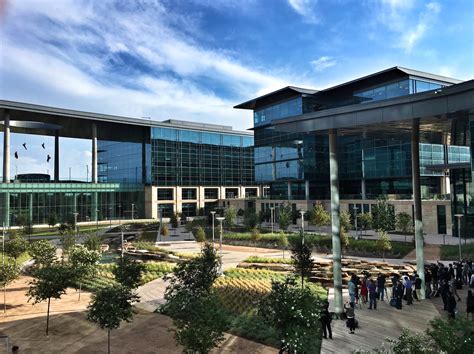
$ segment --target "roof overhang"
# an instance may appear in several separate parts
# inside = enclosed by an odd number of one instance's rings
[[[317,92],[317,90],[303,88],[292,86],[288,86],[283,88],[245,102],[237,105],[232,108],[241,109],[256,109],[259,107],[265,106],[272,103],[286,100],[303,95],[311,95]]]

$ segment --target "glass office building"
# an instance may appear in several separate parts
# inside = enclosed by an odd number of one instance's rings
[[[337,127],[338,178],[340,198],[354,204],[358,200],[375,200],[380,197],[387,197],[392,200],[410,200],[412,196],[411,120],[407,117],[421,119],[419,150],[421,192],[423,200],[451,200],[452,214],[460,212],[474,219],[474,215],[470,210],[471,154],[471,129],[472,113],[463,107],[460,111],[447,110],[447,106],[456,104],[454,98],[442,105],[436,101],[456,86],[461,85],[461,81],[408,69],[396,67],[320,91],[290,86],[240,104],[234,108],[254,110],[255,155],[255,181],[269,186],[268,198],[278,201],[286,200],[292,203],[330,199],[329,156],[329,143],[328,132],[331,127]],[[416,105],[408,106],[412,98],[417,101]]]
[[[20,219],[26,218],[35,224],[47,224],[49,216],[55,214],[60,222],[75,220],[82,221],[141,218],[156,219],[162,209],[161,216],[168,217],[174,212],[182,213],[186,216],[195,216],[203,210],[207,212],[218,206],[220,200],[253,198],[259,194],[254,185],[254,167],[253,132],[238,132],[227,126],[171,120],[160,122],[40,106],[8,101],[0,101],[0,122],[3,126],[4,136],[13,133],[22,133],[54,136],[54,155],[50,157],[54,175],[29,173],[13,176],[10,172],[10,160],[15,158],[14,152],[9,149],[9,139],[3,139],[3,169],[6,173],[0,184],[0,216],[5,225],[16,225]],[[92,160],[76,162],[90,167],[87,181],[59,179],[59,137],[91,139]]]

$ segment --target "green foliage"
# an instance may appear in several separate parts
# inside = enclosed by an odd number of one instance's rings
[[[302,279],[301,280],[303,285],[304,278],[307,278],[311,276],[311,273],[314,266],[314,262],[311,255],[311,247],[309,247],[307,243],[304,242],[304,235],[301,231],[300,236],[300,242],[295,242],[292,246],[292,255],[291,257],[294,262],[295,270],[296,274],[300,275]]]
[[[340,229],[340,235],[341,247],[345,249],[347,249],[350,245],[351,244],[349,236],[344,226],[341,226]]]
[[[257,225],[259,220],[256,212],[255,209],[251,208],[247,208],[249,209],[246,209],[243,215],[243,222],[245,226],[248,230],[250,230],[254,229]]]
[[[0,266],[0,286],[3,287],[7,285],[19,277],[20,271],[19,267],[13,264],[9,263],[5,263],[1,268]]]
[[[231,207],[228,208],[224,210],[224,218],[225,218],[223,222],[225,227],[228,228],[230,228],[235,225],[236,221],[237,212],[235,208]]]
[[[370,230],[372,227],[373,220],[372,215],[370,212],[366,212],[368,213],[364,213],[358,214],[358,222],[360,226],[361,227],[365,230]]]
[[[380,198],[376,204],[372,206],[372,210],[373,224],[374,229],[387,231],[395,229],[395,222],[396,222],[394,206],[388,203],[386,199]]]
[[[254,244],[255,248],[257,244],[257,243],[261,236],[259,231],[258,228],[254,227],[251,231],[251,239]]]
[[[261,227],[261,224],[267,220],[269,220],[271,216],[271,212],[269,209],[265,209],[258,212],[258,222]]]
[[[316,295],[308,288],[299,288],[293,278],[289,278],[282,282],[272,282],[272,289],[269,295],[261,301],[259,308],[259,313],[265,320],[268,325],[276,328],[281,342],[282,349],[292,352],[313,353],[319,353],[320,343],[316,344],[320,335],[320,301]]]
[[[48,266],[56,261],[56,248],[53,244],[46,240],[40,240],[31,243],[28,248],[28,252],[31,256],[37,266],[41,267]]]
[[[344,230],[348,230],[352,229],[351,218],[351,217],[350,213],[346,210],[340,212],[340,227],[341,229],[344,228]]]
[[[189,221],[187,221],[185,225],[185,231],[189,233],[193,231],[193,226],[194,228],[193,222]]]
[[[145,266],[129,257],[124,257],[122,261],[118,263],[117,267],[113,268],[112,271],[115,277],[116,281],[122,285],[131,289],[136,289],[140,285],[142,273],[145,271]]]
[[[287,231],[287,230],[290,225],[292,221],[292,210],[290,205],[286,203],[284,203],[280,206],[279,211],[279,217],[278,221],[280,230]]]
[[[70,232],[74,232],[75,225],[72,225],[68,223],[61,223],[58,227],[58,231],[60,235],[63,235]]]
[[[5,253],[7,254],[15,260],[15,264],[17,263],[17,259],[24,253],[27,251],[28,245],[27,241],[22,236],[15,233],[11,233],[10,235],[10,239],[6,242],[5,243]]]
[[[241,208],[239,208],[237,212],[237,216],[241,217],[244,216],[245,211]]]
[[[401,212],[396,215],[396,226],[397,230],[402,232],[405,236],[405,242],[406,240],[406,235],[413,232],[413,227],[412,218],[409,214],[404,212]]]
[[[69,257],[69,261],[75,270],[80,270],[80,273],[84,276],[92,272],[93,273],[101,258],[100,252],[93,250],[88,250],[85,246],[81,245],[74,245],[70,250]]]
[[[445,352],[450,354],[465,353],[474,353],[474,322],[459,317],[455,320],[445,320],[438,318],[430,322],[431,328],[427,330],[427,334],[431,337],[439,351]]]
[[[169,235],[169,230],[167,225],[163,224],[161,228],[161,235],[165,237]]]
[[[27,225],[31,224],[31,222],[29,216],[25,213],[23,212],[18,215],[17,214],[16,220],[16,224],[21,227],[27,226]]]
[[[380,230],[377,231],[378,237],[376,241],[376,246],[378,250],[383,253],[382,254],[382,255],[384,259],[385,252],[389,251],[392,249],[391,240],[386,231]]]
[[[195,238],[198,243],[201,243],[206,241],[206,235],[204,229],[200,226],[193,231],[193,233]]]
[[[101,241],[100,237],[99,237],[95,234],[89,234],[86,239],[84,243],[84,245],[87,249],[95,251],[100,251]]]
[[[322,204],[323,203],[317,202],[319,203],[316,203],[311,211],[309,216],[310,222],[314,225],[319,228],[330,223],[331,219],[330,213],[326,210]]]
[[[288,241],[288,237],[282,232],[280,232],[278,240],[278,245],[283,251],[283,259],[285,256],[285,250],[288,246],[289,242]]]
[[[170,222],[171,224],[174,229],[178,228],[179,224],[178,226],[178,217],[176,213],[174,213],[171,215]]]
[[[289,264],[293,264],[293,260],[292,259],[274,258],[270,258],[255,256],[249,256],[242,262],[247,263],[274,263]]]
[[[184,346],[185,351],[207,353],[224,339],[223,332],[226,326],[226,319],[216,296],[211,288],[219,273],[219,259],[214,248],[210,244],[206,244],[199,257],[177,265],[169,279],[170,283],[165,293],[166,304],[162,305],[161,310],[172,317],[175,325],[175,339]]]
[[[387,339],[387,340],[392,346],[391,351],[395,354],[401,354],[405,353],[416,354],[433,354],[437,353],[433,349],[431,345],[430,338],[423,334],[417,333],[411,334],[408,329],[404,328],[401,335],[395,340]]]
[[[442,260],[455,260],[459,259],[459,250],[458,245],[441,245],[440,254],[441,261]],[[474,243],[468,243],[462,245],[462,249],[461,250],[462,254],[462,258],[470,259],[474,259]]]
[[[87,319],[92,322],[96,323],[101,329],[105,329],[109,332],[108,350],[110,354],[110,331],[119,328],[122,321],[130,322],[133,317],[133,311],[132,304],[137,301],[138,301],[139,297],[132,293],[131,289],[120,285],[113,285],[115,286],[106,287],[100,290],[95,294],[92,295],[92,300],[87,309]]]
[[[48,217],[48,225],[52,228],[60,221],[55,213],[51,213]]]
[[[60,233],[59,240],[62,248],[63,254],[63,256],[69,254],[69,250],[75,245],[76,239],[75,235],[73,231],[70,230],[66,232],[61,234]]]

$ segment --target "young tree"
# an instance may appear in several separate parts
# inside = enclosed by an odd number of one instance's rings
[[[60,234],[59,238],[62,249],[62,257],[63,259],[67,256],[69,255],[69,250],[74,246],[76,242],[76,238],[73,230],[68,230],[68,231],[62,234]]]
[[[344,226],[341,226],[340,229],[340,233],[341,247],[345,249],[347,249],[350,244],[350,239],[348,234]]]
[[[94,275],[97,269],[97,265],[101,259],[101,255],[99,251],[91,250],[88,249],[82,245],[75,245],[70,249],[69,254],[69,261],[73,269],[76,273],[76,278],[79,283],[79,302],[82,288],[82,282],[90,276]]]
[[[257,243],[258,241],[261,237],[260,233],[258,229],[259,228],[254,227],[251,231],[251,239],[254,244],[255,252],[256,252]]]
[[[5,287],[10,283],[17,279],[20,273],[19,267],[13,264],[7,263],[0,267],[0,285],[1,287]],[[4,312],[6,312],[6,297],[4,297]]]
[[[364,230],[365,232],[365,234],[367,230],[371,229],[372,225],[372,214],[369,212],[365,213],[363,213],[358,215],[358,220],[360,225]]]
[[[41,267],[48,266],[56,261],[56,248],[53,244],[46,240],[40,240],[31,243],[28,248],[28,252],[34,261],[36,266]]]
[[[17,258],[27,251],[28,245],[27,241],[22,236],[15,233],[11,233],[10,235],[10,239],[5,243],[5,253],[11,257],[14,258],[15,266],[17,263]]]
[[[96,251],[100,251],[101,241],[100,237],[99,237],[95,234],[89,234],[86,239],[84,243],[84,245],[87,249]]]
[[[372,207],[373,227],[377,230],[382,230],[387,231],[395,229],[395,215],[394,206],[388,203],[386,199],[380,198],[382,199],[378,199],[377,203],[374,205]]]
[[[269,209],[265,209],[267,210],[263,210],[259,211],[258,216],[258,221],[260,228],[262,224],[262,223],[266,221],[270,218],[271,214],[270,216],[271,213]]]
[[[292,210],[289,204],[283,203],[279,209],[279,219],[278,221],[280,230],[284,231],[288,231],[287,230],[290,225],[292,220]]]
[[[308,287],[299,289],[294,278],[288,278],[283,282],[272,282],[272,288],[270,293],[260,302],[258,312],[264,319],[267,324],[276,328],[278,333],[281,344],[281,349],[280,353],[286,352],[291,353],[314,353],[315,343],[315,338],[320,338],[320,312],[321,304],[319,299]]]
[[[412,219],[410,215],[405,212],[401,212],[397,214],[396,219],[396,228],[404,234],[404,240],[406,243],[406,238],[408,233],[411,233],[413,228],[412,225]]]
[[[48,217],[48,225],[52,228],[54,228],[59,221],[59,220],[56,214],[55,213],[51,213]]]
[[[122,321],[130,322],[133,317],[133,311],[132,304],[138,301],[139,297],[133,293],[130,288],[119,285],[112,286],[103,288],[96,293],[92,295],[92,300],[88,307],[87,318],[88,320],[97,324],[102,329],[107,330],[108,340],[108,353],[110,354],[110,333],[111,331],[119,328]]]
[[[219,259],[214,248],[210,244],[206,244],[202,250],[199,257],[177,265],[172,276],[167,278],[171,281],[165,292],[166,303],[161,307],[161,311],[172,317],[175,325],[175,337],[178,343],[184,346],[186,352],[192,352],[207,353],[224,339],[223,332],[226,326],[226,321],[217,297],[212,290],[212,285],[219,274]]]
[[[174,229],[178,228],[178,217],[176,213],[174,213],[171,215],[170,222],[171,224]]]
[[[258,221],[258,217],[255,211],[255,209],[251,208],[249,208],[245,210],[243,217],[243,222],[245,226],[248,230],[250,230],[254,229],[257,225]]]
[[[349,231],[352,227],[351,221],[351,217],[350,213],[346,210],[345,210],[341,212],[340,213],[340,227],[347,231],[348,229]]]
[[[116,281],[122,285],[131,289],[136,289],[140,285],[142,273],[145,271],[145,266],[129,257],[125,257],[122,261],[118,263],[116,267],[112,269],[112,273],[114,274]]]
[[[392,250],[391,241],[386,231],[382,230],[378,230],[377,233],[379,237],[377,241],[376,242],[376,247],[378,250],[382,252],[383,260],[384,261],[385,261],[384,256],[386,251]]]
[[[167,225],[165,224],[163,224],[161,228],[161,236],[166,237],[169,235],[169,230]]]
[[[280,232],[280,234],[278,240],[278,245],[283,251],[283,260],[285,257],[285,250],[288,246],[288,238],[284,232]]]
[[[223,222],[225,227],[229,229],[233,226],[235,225],[236,221],[237,212],[234,207],[230,207],[224,210],[224,216],[225,220]]]
[[[49,325],[50,303],[51,298],[59,299],[64,294],[65,294],[68,287],[73,285],[74,279],[70,268],[63,264],[51,264],[49,265],[35,270],[34,275],[35,278],[29,283],[30,287],[27,293],[29,297],[28,302],[32,299],[34,304],[47,300],[48,302],[47,312],[46,335],[49,333]]]
[[[314,225],[319,228],[319,232],[321,232],[321,227],[330,223],[331,219],[330,213],[328,212],[320,202],[317,202],[314,206],[310,213],[310,222]]]
[[[310,277],[312,270],[314,266],[314,262],[311,255],[311,248],[309,247],[307,242],[304,242],[304,235],[301,231],[298,238],[292,245],[292,255],[291,257],[293,260],[296,273],[301,276],[301,281],[302,289],[304,286],[304,277]]]
[[[201,244],[201,248],[202,248],[202,244],[206,241],[206,235],[204,229],[200,226],[193,230],[193,232],[194,236],[197,242]]]

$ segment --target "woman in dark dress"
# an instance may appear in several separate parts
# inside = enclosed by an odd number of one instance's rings
[[[466,305],[467,319],[469,319],[469,314],[471,314],[471,319],[473,319],[474,321],[474,297],[472,291],[473,290],[468,290],[468,295],[466,301]]]

